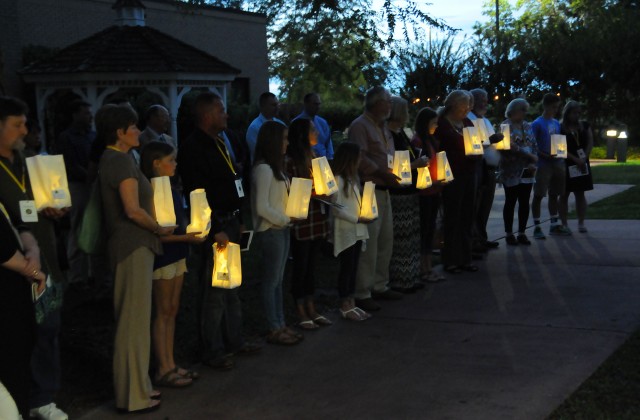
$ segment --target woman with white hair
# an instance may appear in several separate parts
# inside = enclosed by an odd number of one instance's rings
[[[529,200],[535,179],[537,156],[537,143],[530,124],[524,120],[530,106],[524,98],[513,99],[508,105],[505,114],[506,120],[501,124],[508,124],[510,128],[510,150],[501,151],[502,157],[500,164],[499,178],[504,187],[505,193],[505,203],[503,209],[503,217],[507,244],[512,245],[522,244],[527,245],[531,244],[525,233],[530,210]],[[518,203],[518,234],[517,239],[513,233],[514,212],[516,203]]]
[[[412,146],[410,139],[404,130],[408,120],[408,104],[406,100],[398,96],[391,96],[391,112],[386,124],[393,136],[395,151],[409,151],[412,175],[412,186],[398,186],[389,190],[391,199],[392,209],[394,246],[389,267],[390,287],[394,290],[404,293],[412,293],[424,287],[424,284],[420,282],[421,269],[420,202],[415,186],[417,179],[417,168],[427,166],[429,159],[425,156],[420,156],[420,151]]]
[[[455,274],[465,271],[474,272],[478,271],[478,267],[472,264],[472,231],[474,215],[477,163],[481,156],[466,156],[464,144],[463,131],[464,127],[473,127],[473,123],[466,117],[471,107],[471,96],[469,92],[462,90],[455,90],[449,94],[445,100],[444,105],[439,111],[438,127],[434,135],[440,142],[440,149],[445,151],[455,179],[444,188],[443,195],[444,219],[444,246],[442,254],[443,262],[446,271]]]

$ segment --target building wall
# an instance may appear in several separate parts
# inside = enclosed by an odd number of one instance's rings
[[[229,11],[213,8],[197,8],[181,6],[167,0],[142,0],[146,8],[146,24],[213,55],[242,71],[238,77],[250,78],[251,101],[255,101],[261,92],[268,90],[268,64],[265,17],[258,14]],[[17,72],[22,66],[22,48],[29,45],[36,45],[54,48],[63,48],[115,24],[116,12],[111,8],[116,0],[0,0],[0,34],[2,54],[4,63],[3,80],[7,94],[20,96],[23,92],[21,80]]]

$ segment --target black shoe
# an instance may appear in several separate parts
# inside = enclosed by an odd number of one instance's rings
[[[476,252],[472,253],[472,259],[475,260],[483,260],[483,255],[478,253],[474,253]]]
[[[472,248],[472,252],[475,253],[479,254],[486,253],[488,252],[488,248],[483,245],[474,245]]]
[[[518,235],[517,239],[518,243],[526,245],[531,245],[531,243],[530,241],[524,233],[522,233]]]
[[[486,241],[484,244],[485,247],[489,249],[494,249],[498,247],[499,247],[499,242],[495,241]]]
[[[513,234],[508,234],[505,239],[507,244],[510,245],[516,245],[518,244],[518,240],[516,238]]]
[[[373,292],[372,294],[372,298],[376,299],[385,300],[399,300],[403,297],[402,293],[397,292],[390,289],[385,290],[387,291],[381,292]],[[363,308],[362,307],[365,311],[368,309]]]
[[[232,358],[227,356],[223,356],[225,357],[220,357],[216,359],[212,359],[204,361],[204,364],[212,368],[217,370],[224,371],[231,370],[235,364]]]
[[[381,306],[377,303],[371,298],[366,298],[368,299],[361,299],[363,300],[356,299],[355,301],[355,305],[363,310],[367,312],[378,311],[381,309]]]

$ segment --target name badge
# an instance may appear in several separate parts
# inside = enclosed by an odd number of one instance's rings
[[[579,158],[584,159],[586,159],[586,154],[582,148],[581,148],[577,150],[577,154]]]
[[[31,200],[21,200],[19,204],[21,216],[21,220],[24,222],[38,222],[38,216],[35,204],[35,201]]]
[[[67,195],[65,191],[64,190],[56,189],[55,191],[54,189],[52,194],[54,199],[57,200],[65,200],[67,197]]]
[[[393,169],[394,161],[394,156],[390,154],[388,154],[388,167],[389,169]]]
[[[245,196],[244,189],[243,191],[242,179],[236,179],[235,181],[235,185],[237,190],[238,196],[239,198],[243,198]]]

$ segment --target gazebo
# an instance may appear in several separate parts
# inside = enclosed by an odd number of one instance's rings
[[[226,103],[227,86],[242,71],[203,51],[155,29],[145,25],[145,7],[140,0],[117,0],[113,7],[117,16],[114,25],[63,49],[51,57],[34,63],[22,69],[21,73],[26,83],[34,83],[35,87],[38,120],[43,124],[47,99],[58,90],[69,89],[97,109],[104,104],[105,98],[123,88],[143,88],[158,95],[170,112],[172,120],[170,135],[177,138],[177,126],[176,119],[183,96],[193,89],[207,89],[220,95]]]

